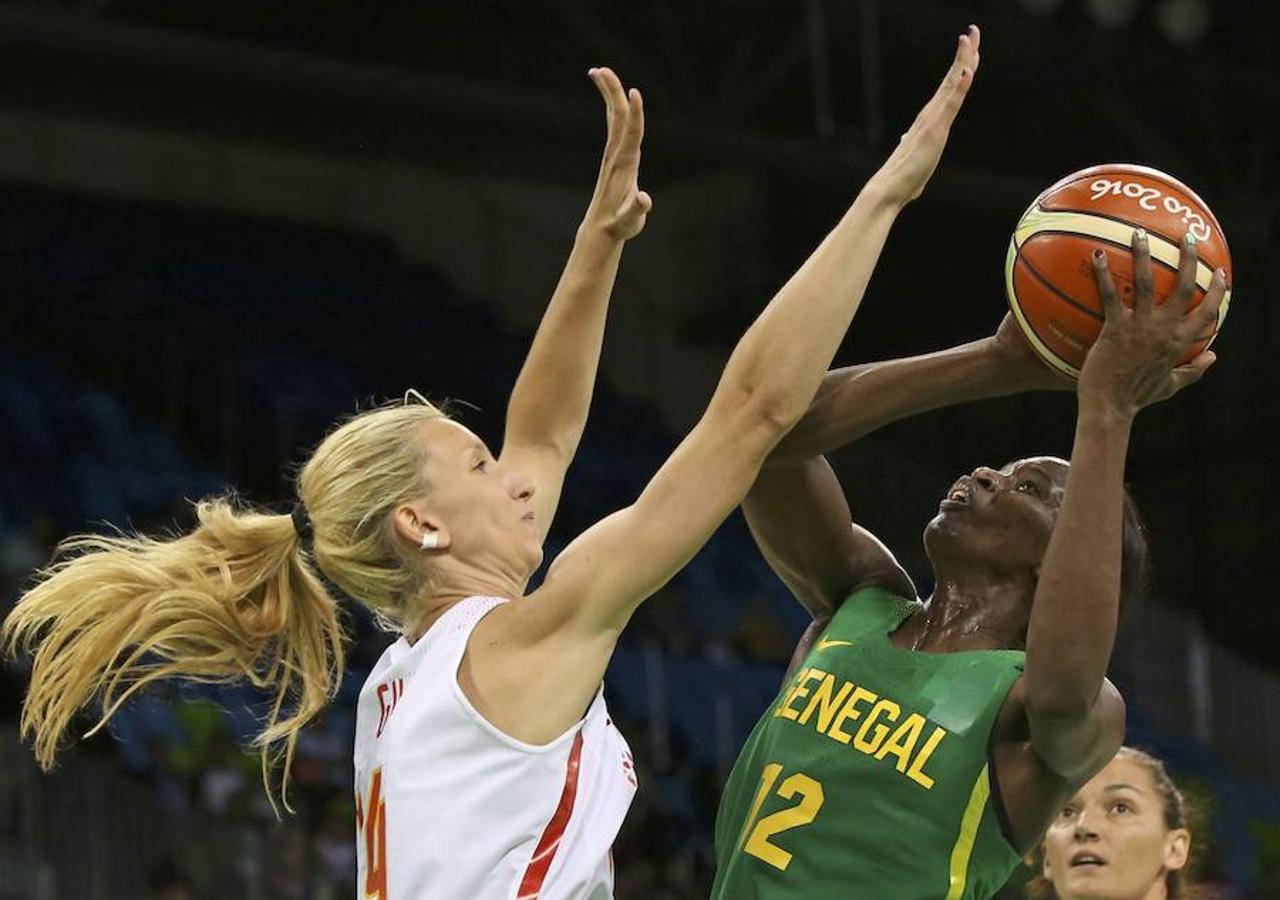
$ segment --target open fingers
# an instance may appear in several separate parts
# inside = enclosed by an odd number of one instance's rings
[[[1174,292],[1165,302],[1180,316],[1185,315],[1189,309],[1197,290],[1196,278],[1198,266],[1198,253],[1194,236],[1189,231],[1184,237],[1180,251],[1177,279]]]
[[[977,25],[969,25],[958,38],[956,52],[952,63],[935,96],[947,97],[954,92],[955,88],[962,86],[967,87],[980,62],[980,54],[981,32]]]
[[[1154,307],[1154,278],[1152,270],[1148,238],[1144,229],[1139,228],[1134,231],[1131,242],[1134,273],[1134,311],[1139,315],[1149,313]]]
[[[640,146],[644,133],[644,121],[643,98],[638,89],[625,90],[617,74],[607,67],[598,67],[589,70],[589,74],[606,103],[608,131],[605,156],[617,159],[625,164],[633,165],[638,163]]]
[[[605,102],[607,115],[608,135],[611,142],[617,139],[620,126],[627,116],[629,110],[628,101],[618,76],[608,67],[597,67],[592,69],[588,73]]]
[[[943,118],[947,127],[954,120],[973,81],[974,75],[980,63],[979,49],[981,37],[980,29],[975,25],[971,25],[959,38],[956,54],[948,73],[924,112],[935,114]]]
[[[643,139],[645,125],[644,118],[643,99],[639,89],[631,88],[626,94],[628,106],[628,112],[624,135],[624,146],[628,151],[637,152]]]
[[[1219,267],[1214,273],[1203,301],[1190,313],[1186,315],[1187,328],[1197,339],[1210,333],[1217,323],[1227,292],[1225,271]]]
[[[952,63],[934,94],[917,115],[911,130],[920,131],[937,127],[945,132],[955,119],[971,84],[980,60],[978,50],[981,35],[977,26],[972,25],[958,38],[957,49]]]
[[[605,100],[608,112],[612,114],[625,114],[627,107],[626,97],[620,79],[613,70],[607,67],[595,67],[588,72]]]
[[[1165,397],[1171,396],[1186,387],[1199,381],[1216,361],[1216,354],[1206,350],[1186,364],[1175,368],[1169,375],[1167,385],[1163,393]]]
[[[606,104],[608,133],[596,185],[588,215],[598,217],[606,232],[622,240],[633,238],[642,230],[653,203],[650,195],[639,188],[638,177],[641,145],[644,133],[643,97],[638,89],[626,90],[617,75],[608,67],[593,67],[587,72]]]
[[[1109,269],[1107,254],[1099,248],[1092,253],[1092,268],[1106,319],[1113,319],[1124,311],[1118,297],[1113,279]]]

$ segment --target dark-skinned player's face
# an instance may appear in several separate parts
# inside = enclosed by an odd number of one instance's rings
[[[1011,463],[998,470],[982,467],[956,481],[943,498],[938,513],[925,528],[924,548],[935,569],[977,565],[992,573],[1037,572],[1061,509],[1068,468],[1067,461],[1052,457],[1033,457]]]

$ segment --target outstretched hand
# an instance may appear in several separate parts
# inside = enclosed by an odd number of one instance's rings
[[[644,114],[642,96],[636,87],[625,92],[617,75],[610,68],[592,68],[588,73],[605,101],[607,117],[607,139],[598,179],[585,222],[597,225],[617,240],[628,240],[641,232],[652,207],[652,199],[648,193],[638,188],[640,153],[644,132]]]
[[[964,34],[960,35],[954,59],[946,75],[933,96],[922,109],[908,130],[902,136],[896,149],[873,178],[882,196],[890,202],[905,204],[919,197],[936,167],[948,138],[950,129],[966,97],[979,64],[980,29],[971,24]]]
[[[1093,267],[1106,318],[1103,329],[1081,368],[1079,395],[1096,394],[1130,414],[1147,405],[1166,399],[1201,378],[1217,357],[1206,349],[1185,365],[1177,365],[1194,343],[1211,333],[1226,291],[1225,271],[1215,270],[1203,301],[1191,310],[1196,291],[1197,254],[1193,238],[1189,234],[1182,243],[1176,287],[1162,302],[1155,302],[1153,272],[1146,233],[1138,228],[1131,239],[1134,262],[1134,301],[1131,309],[1120,301],[1103,251],[1094,253]]]

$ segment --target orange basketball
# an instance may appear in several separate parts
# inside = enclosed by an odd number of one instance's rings
[[[1009,306],[1032,347],[1051,367],[1076,378],[1087,352],[1102,328],[1104,316],[1090,260],[1095,248],[1104,250],[1121,299],[1132,306],[1133,286],[1132,233],[1139,226],[1147,231],[1157,300],[1168,295],[1175,287],[1181,242],[1188,231],[1195,237],[1198,255],[1196,306],[1203,300],[1215,269],[1223,267],[1231,284],[1232,267],[1226,239],[1214,214],[1194,192],[1176,179],[1157,170],[1137,165],[1111,164],[1091,167],[1066,176],[1039,195],[1020,219],[1011,240],[1004,269]],[[1227,312],[1231,291],[1227,292],[1212,330],[1194,343],[1183,362],[1189,361],[1211,344]]]

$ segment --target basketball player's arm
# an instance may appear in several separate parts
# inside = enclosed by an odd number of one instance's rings
[[[841,368],[829,371],[805,416],[770,455],[766,466],[806,459],[835,450],[896,421],[940,408],[1034,390],[1071,390],[1075,384],[1041,363],[1021,334],[1012,315],[1006,314],[994,335],[933,353]]]
[[[564,619],[554,629],[559,635],[597,636],[611,646],[637,606],[683,567],[745,496],[769,451],[804,412],[858,305],[873,266],[900,207],[864,191],[838,227],[775,298],[747,332],[730,359],[704,416],[651,480],[635,503],[598,523],[573,542],[551,566],[537,605],[548,611],[562,602]],[[828,291],[822,286],[835,284],[841,289]]]
[[[1124,739],[1124,705],[1117,691],[1105,678],[1117,630],[1123,556],[1124,470],[1133,418],[1141,407],[1165,398],[1200,378],[1213,361],[1213,353],[1201,353],[1189,366],[1172,366],[1214,322],[1226,287],[1217,273],[1202,304],[1186,313],[1195,292],[1195,246],[1183,244],[1176,289],[1160,304],[1154,303],[1151,267],[1147,243],[1134,235],[1134,309],[1122,306],[1103,259],[1094,262],[1106,316],[1103,332],[1091,350],[1080,375],[1076,434],[1060,512],[1041,565],[1028,628],[1023,686],[1032,750],[1052,771],[1066,778],[1081,779],[1111,756]]]
[[[764,466],[742,506],[751,532],[768,564],[815,620],[828,620],[845,597],[861,587],[880,586],[911,600],[916,596],[913,582],[889,549],[869,531],[852,522],[847,498],[829,462],[822,455]]]
[[[881,586],[905,598],[915,598],[914,585],[887,547],[869,531],[851,522],[850,508],[837,477],[823,455],[895,421],[938,408],[1036,389],[1060,389],[1071,384],[1038,362],[1010,316],[1006,315],[995,335],[935,353],[843,368],[829,372],[805,416],[771,453],[743,506],[749,527],[766,560],[799,601],[817,620],[826,620],[845,598],[860,587]]]
[[[643,100],[635,88],[627,95],[616,75],[608,69],[594,69],[591,76],[606,101],[608,136],[596,188],[565,268],[541,322],[513,390],[508,407],[502,453],[503,464],[530,477],[536,487],[532,502],[540,534],[545,538],[557,507],[565,473],[576,451],[586,423],[600,356],[608,306],[625,241],[641,232],[652,203],[648,194],[638,188],[637,180],[644,126]]]
[[[704,415],[633,503],[591,527],[557,557],[541,586],[523,601],[500,605],[476,625],[458,678],[469,698],[489,720],[510,735],[529,742],[549,741],[579,720],[597,690],[619,636],[637,606],[683,567],[745,496],[767,454],[806,411],[858,307],[888,233],[900,210],[920,193],[935,168],[978,63],[977,29],[959,39],[955,58],[945,78],[881,169],[871,178],[834,229],[765,308],[734,349]]]
[[[657,473],[634,504],[596,524],[570,545],[551,567],[537,602],[526,605],[548,619],[548,632],[602,637],[610,647],[638,604],[683,567],[746,494],[767,454],[806,411],[859,304],[892,224],[905,204],[917,197],[935,167],[978,64],[978,33],[962,37],[949,73],[887,161],[869,181],[837,225],[767,306],[734,349],[704,416]]]
[[[1025,702],[1033,752],[1057,775],[1071,779],[1080,777],[1122,744],[1125,724],[1124,703],[1105,677],[1116,633],[1119,607],[1124,509],[1124,469],[1132,417],[1081,396],[1075,440],[1060,513],[1043,560],[1031,612],[1024,678]]]

